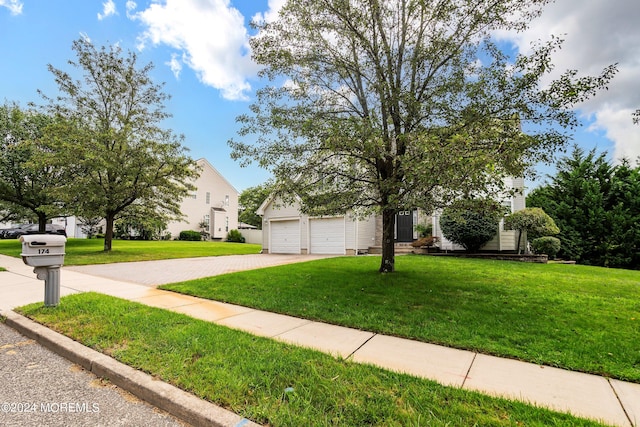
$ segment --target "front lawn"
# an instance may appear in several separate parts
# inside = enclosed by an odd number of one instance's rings
[[[379,257],[343,257],[237,273],[162,286],[162,288],[202,297],[385,334],[403,337],[569,369],[640,382],[640,272],[573,265],[531,264],[503,261],[419,256],[403,256],[396,259],[397,273],[382,275],[377,272]]]
[[[522,426],[595,426],[600,424],[515,402],[494,398],[457,388],[445,387],[434,382],[333,358],[329,355],[230,329],[180,314],[94,293],[84,293],[64,297],[57,308],[46,308],[40,303],[21,308],[20,312],[86,345],[110,355],[118,360],[229,409],[249,419],[272,426]]]
[[[111,252],[103,252],[104,239],[81,239],[69,238],[66,243],[65,265],[78,265],[103,264],[121,262],[158,260],[165,259],[233,255],[256,254],[261,250],[261,245],[202,241],[198,242],[190,241],[146,241],[124,240],[113,240]],[[0,254],[19,257],[21,252],[21,242],[15,238],[8,240],[0,240]]]

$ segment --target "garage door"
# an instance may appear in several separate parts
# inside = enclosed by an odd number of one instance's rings
[[[345,226],[344,217],[335,218],[310,219],[309,223],[310,229],[310,253],[315,254],[345,254]]]
[[[271,235],[270,246],[270,253],[291,253],[296,254],[300,253],[300,229],[299,220],[286,220],[284,221],[274,221],[270,222]]]

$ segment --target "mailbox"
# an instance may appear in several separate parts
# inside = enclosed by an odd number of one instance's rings
[[[23,235],[20,239],[22,243],[22,251],[21,255],[25,264],[35,267],[39,267],[62,266],[64,259],[66,238],[60,235],[40,234],[33,235]]]
[[[45,306],[57,306],[60,301],[60,268],[64,261],[66,237],[60,235],[38,234],[33,235],[23,235],[20,239],[22,243],[22,251],[21,255],[24,263],[33,267],[38,279],[45,281],[45,296],[44,300]]]

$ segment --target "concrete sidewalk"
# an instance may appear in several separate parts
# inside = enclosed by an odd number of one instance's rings
[[[139,302],[145,304],[187,314],[191,316],[255,334],[320,350],[332,354],[437,381],[442,384],[535,404],[547,408],[601,421],[615,426],[640,427],[640,385],[595,376],[459,350],[270,313],[243,307],[176,294],[143,285],[94,276],[64,268],[61,274],[61,296],[76,292],[94,291]],[[0,272],[0,310],[5,312],[17,306],[32,302],[43,301],[44,283],[36,279],[30,267],[24,266],[19,259],[0,256],[0,266],[7,268],[10,272]]]

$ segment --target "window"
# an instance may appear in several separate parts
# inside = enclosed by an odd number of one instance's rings
[[[209,228],[210,224],[210,215],[208,214],[204,216],[204,224],[207,229]]]
[[[195,199],[197,198],[197,195],[195,191],[193,193],[192,191],[189,195],[190,198]]]
[[[225,200],[224,204],[225,206],[229,206],[229,195],[227,195],[225,196]]]
[[[211,194],[210,192],[206,192],[206,204],[210,204]]]
[[[225,231],[228,232],[229,230],[229,218],[227,217],[225,217]]]
[[[512,198],[508,198],[510,199],[503,200],[501,204],[504,206],[507,213],[508,214],[513,213],[513,200]]]

